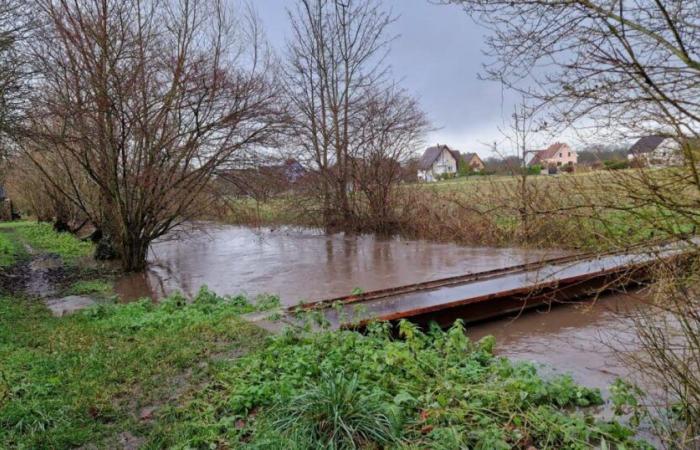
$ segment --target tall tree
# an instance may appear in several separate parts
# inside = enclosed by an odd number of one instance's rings
[[[325,225],[329,227],[352,227],[358,220],[355,199],[348,194],[353,181],[353,161],[363,157],[363,145],[381,144],[388,155],[400,147],[405,152],[425,128],[425,121],[414,102],[388,80],[388,69],[384,60],[391,38],[387,33],[394,19],[390,13],[382,9],[377,0],[300,0],[296,8],[289,13],[293,31],[288,47],[285,83],[293,113],[293,139],[302,157],[315,169]],[[378,132],[385,126],[377,115],[386,113],[391,117],[386,119],[402,126],[394,126],[392,133],[384,133],[380,143]],[[409,129],[408,133],[399,136],[398,129]],[[404,126],[412,122],[412,127]]]
[[[30,157],[44,151],[57,156],[31,158],[49,179],[52,170],[44,165],[44,161],[58,161],[88,180],[99,196],[99,209],[87,208],[81,184],[54,183],[54,188],[80,208],[112,239],[126,271],[143,269],[150,243],[184,221],[191,219],[209,200],[211,178],[241,150],[270,143],[280,123],[279,99],[272,78],[273,70],[262,45],[260,33],[254,18],[234,10],[229,3],[216,0],[85,0],[37,0],[37,10],[43,26],[32,45],[32,59],[37,76],[32,103],[32,114],[23,133],[23,145]]]
[[[12,141],[26,104],[25,100],[28,90],[31,73],[28,65],[24,48],[33,28],[33,19],[31,15],[29,6],[21,0],[0,0],[0,171],[3,163],[10,153],[10,149],[14,148]],[[2,182],[2,177],[0,172],[0,182]]]

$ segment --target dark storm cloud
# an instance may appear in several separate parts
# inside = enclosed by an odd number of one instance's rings
[[[391,31],[399,36],[392,44],[388,62],[392,67],[393,75],[407,90],[420,99],[422,107],[426,111],[437,130],[428,134],[427,143],[447,144],[465,151],[476,151],[484,155],[489,152],[484,143],[503,140],[497,128],[510,113],[515,95],[501,90],[500,84],[478,80],[478,74],[487,58],[483,55],[485,30],[474,23],[462,10],[453,6],[435,5],[426,0],[383,0],[398,18]],[[282,53],[289,28],[286,9],[295,5],[294,0],[257,0],[254,5],[264,23],[266,32],[273,46]]]

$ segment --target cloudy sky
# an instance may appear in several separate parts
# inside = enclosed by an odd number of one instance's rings
[[[498,83],[478,80],[483,63],[489,60],[483,54],[485,29],[476,24],[461,10],[455,6],[436,5],[427,0],[381,0],[399,17],[390,32],[399,36],[392,44],[388,62],[391,66],[394,78],[401,80],[401,85],[418,98],[436,130],[427,135],[427,144],[447,144],[463,151],[475,151],[484,156],[489,156],[488,143],[504,140],[498,129],[511,113],[513,105],[518,98],[515,94],[503,91]],[[289,25],[286,10],[294,5],[294,0],[255,0],[254,5],[265,26],[265,31],[272,44],[281,54],[289,31]]]

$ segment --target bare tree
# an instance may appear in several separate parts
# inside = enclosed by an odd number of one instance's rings
[[[271,76],[274,72],[262,46],[260,33],[253,16],[239,13],[218,0],[182,0],[174,2],[154,0],[91,0],[79,2],[64,0],[38,0],[37,7],[43,26],[32,47],[32,59],[38,76],[32,100],[32,114],[21,139],[25,148],[40,149],[78,166],[100,196],[100,211],[85,209],[82,189],[67,189],[56,182],[53,186],[80,208],[112,238],[126,270],[142,270],[150,242],[194,216],[209,199],[211,181],[216,171],[227,164],[240,150],[269,143],[277,131],[280,115],[278,98]],[[51,178],[40,157],[32,160]]]
[[[619,212],[652,229],[652,234],[685,240],[690,249],[696,244],[690,237],[700,223],[698,204],[700,185],[697,144],[700,130],[700,2],[683,0],[638,1],[634,0],[452,0],[444,2],[462,5],[468,13],[492,30],[486,45],[494,61],[485,68],[486,78],[499,81],[521,92],[552,113],[553,124],[610,135],[619,138],[662,133],[677,140],[684,166],[664,171],[637,170],[606,175],[606,195],[591,196],[584,192],[577,195],[581,203],[570,206],[569,211],[586,210],[603,224],[608,211]],[[697,358],[700,326],[697,315],[697,290],[687,288],[697,282],[697,276],[673,269],[664,271],[660,279],[667,279],[655,297],[655,306],[637,321],[638,335],[646,353],[637,366],[641,372],[657,380],[679,404],[681,420],[664,429],[663,443],[670,447],[697,448],[700,433],[697,403],[700,381],[694,362],[689,364],[687,358]],[[636,236],[636,230],[630,229],[630,238]]]
[[[26,105],[25,99],[28,91],[31,72],[23,50],[34,26],[29,6],[21,0],[0,0],[0,182],[2,182],[3,161],[11,154],[10,150],[14,148],[13,139],[18,123],[21,119],[23,110]]]
[[[402,165],[415,153],[416,146],[422,142],[422,138],[428,127],[428,121],[415,100],[400,90],[389,89],[368,95],[363,109],[359,113],[357,131],[359,142],[358,148],[350,163],[351,177],[355,189],[364,195],[368,205],[360,205],[360,210],[355,210],[355,215],[361,218],[361,222],[372,231],[391,232],[397,228],[395,209],[397,205],[396,191],[403,175]]]
[[[371,162],[362,158],[388,158],[399,150],[405,151],[407,144],[418,136],[426,124],[415,103],[388,81],[388,71],[384,60],[391,38],[386,34],[394,19],[389,12],[384,11],[377,0],[300,0],[298,6],[290,12],[293,34],[288,46],[288,62],[286,68],[286,89],[294,112],[293,131],[294,143],[304,161],[314,169],[317,190],[326,227],[352,227],[358,223],[356,202],[361,200],[349,192],[354,189],[353,170],[361,170],[365,176]],[[366,182],[372,208],[379,208],[379,200]],[[383,183],[381,199],[387,200],[387,185]],[[397,178],[391,175],[384,180],[394,183]]]

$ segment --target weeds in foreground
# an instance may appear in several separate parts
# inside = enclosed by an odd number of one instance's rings
[[[578,386],[567,376],[544,380],[532,364],[511,362],[493,355],[493,338],[472,342],[466,336],[460,323],[447,332],[435,329],[425,334],[407,321],[400,325],[401,339],[394,339],[390,324],[372,324],[366,335],[351,331],[331,331],[299,334],[292,332],[271,339],[263,349],[239,359],[220,362],[212,380],[205,388],[194,391],[177,405],[171,405],[151,431],[147,441],[154,447],[197,448],[211,445],[244,446],[251,448],[471,448],[488,449],[525,448],[589,448],[604,442],[626,448],[650,448],[645,444],[634,440],[634,430],[617,422],[596,420],[586,408],[603,403],[599,391]]]
[[[356,375],[347,376],[341,372],[336,374],[328,374],[318,385],[311,384],[290,400],[276,407],[277,419],[272,423],[285,437],[295,442],[310,442],[314,447],[332,449],[361,448],[370,444],[385,446],[397,441],[396,432],[390,418],[392,412],[382,400],[380,393],[368,391],[361,386]]]

